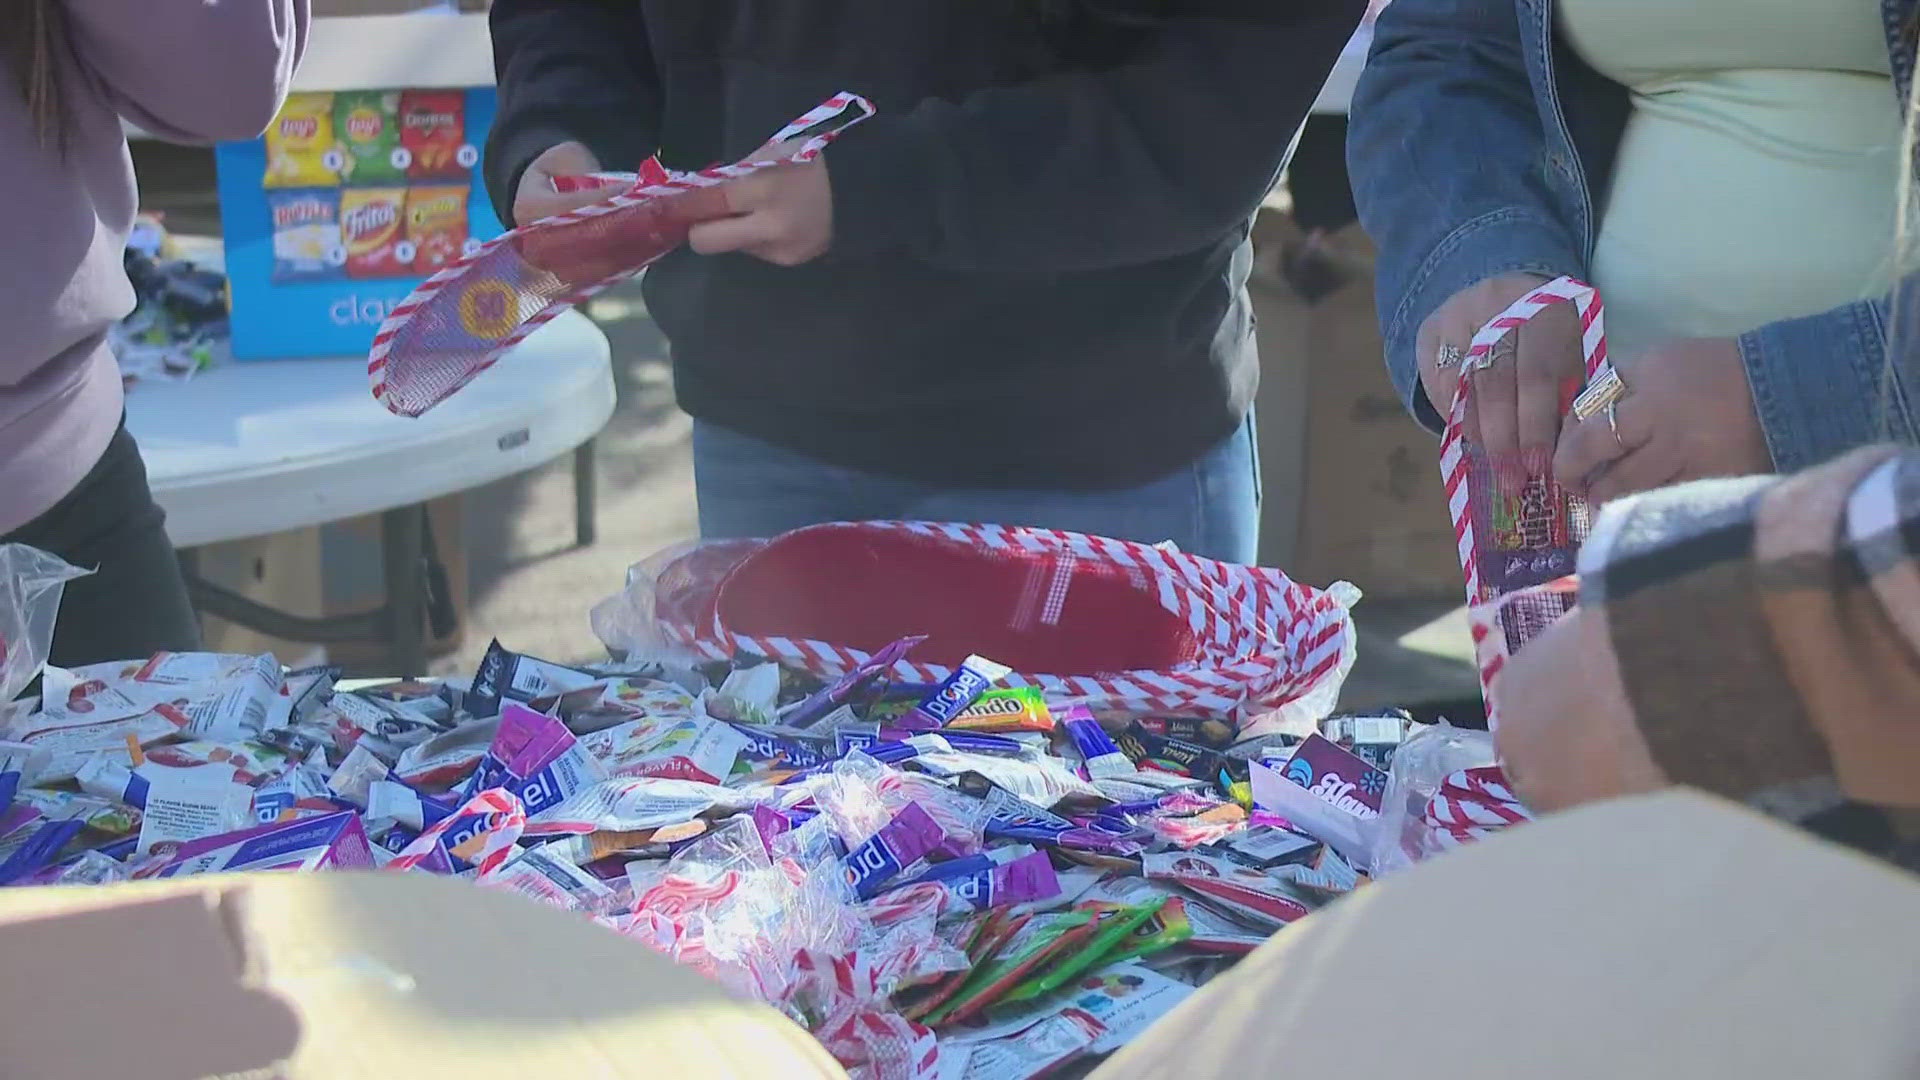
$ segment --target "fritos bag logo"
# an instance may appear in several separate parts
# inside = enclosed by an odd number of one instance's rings
[[[398,225],[398,208],[390,201],[374,201],[354,208],[344,215],[343,224],[348,238],[356,240],[376,235]]]

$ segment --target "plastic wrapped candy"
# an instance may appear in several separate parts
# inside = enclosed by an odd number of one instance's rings
[[[45,552],[19,544],[0,545],[0,721],[6,718],[8,705],[33,681],[47,660],[64,583],[86,573]]]

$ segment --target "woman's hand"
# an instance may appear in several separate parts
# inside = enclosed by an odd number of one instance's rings
[[[1508,336],[1496,350],[1492,364],[1469,375],[1473,382],[1464,432],[1494,461],[1503,488],[1517,490],[1525,476],[1539,475],[1547,468],[1560,434],[1564,390],[1584,377],[1579,321],[1570,304],[1554,304]],[[1441,351],[1448,346],[1464,355],[1479,328],[1550,278],[1527,274],[1508,274],[1488,278],[1455,294],[1422,323],[1416,345],[1422,383],[1430,403],[1443,418],[1449,414],[1461,367],[1441,364]]]
[[[1558,480],[1596,505],[1638,491],[1696,479],[1772,472],[1773,462],[1754,408],[1737,342],[1729,338],[1683,340],[1653,352],[1615,362],[1628,393],[1616,403],[1611,421],[1605,411],[1571,424],[1563,431],[1553,464]]]
[[[1493,690],[1499,719],[1495,740],[1505,772],[1526,806],[1537,813],[1547,813],[1606,798],[1655,791],[1669,786],[1669,781],[1653,761],[1622,687],[1603,609],[1579,607],[1527,643],[1501,670]]]

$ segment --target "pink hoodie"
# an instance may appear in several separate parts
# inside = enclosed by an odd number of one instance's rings
[[[14,73],[0,60],[0,292],[0,536],[30,522],[69,493],[97,461],[118,425],[123,405],[118,369],[105,343],[106,329],[133,308],[133,293],[122,269],[124,243],[138,205],[134,175],[120,124],[122,117],[160,138],[189,143],[251,138],[264,129],[281,103],[307,38],[310,0],[58,0],[65,14],[71,51],[57,60],[66,115],[66,150],[40,145]]]

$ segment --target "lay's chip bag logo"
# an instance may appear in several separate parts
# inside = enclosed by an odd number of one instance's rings
[[[311,140],[319,136],[320,120],[313,115],[282,117],[279,126],[279,133],[282,138],[293,140]]]
[[[357,109],[348,115],[345,125],[345,131],[348,137],[358,140],[375,140],[381,136],[386,121],[379,112],[369,109]]]

